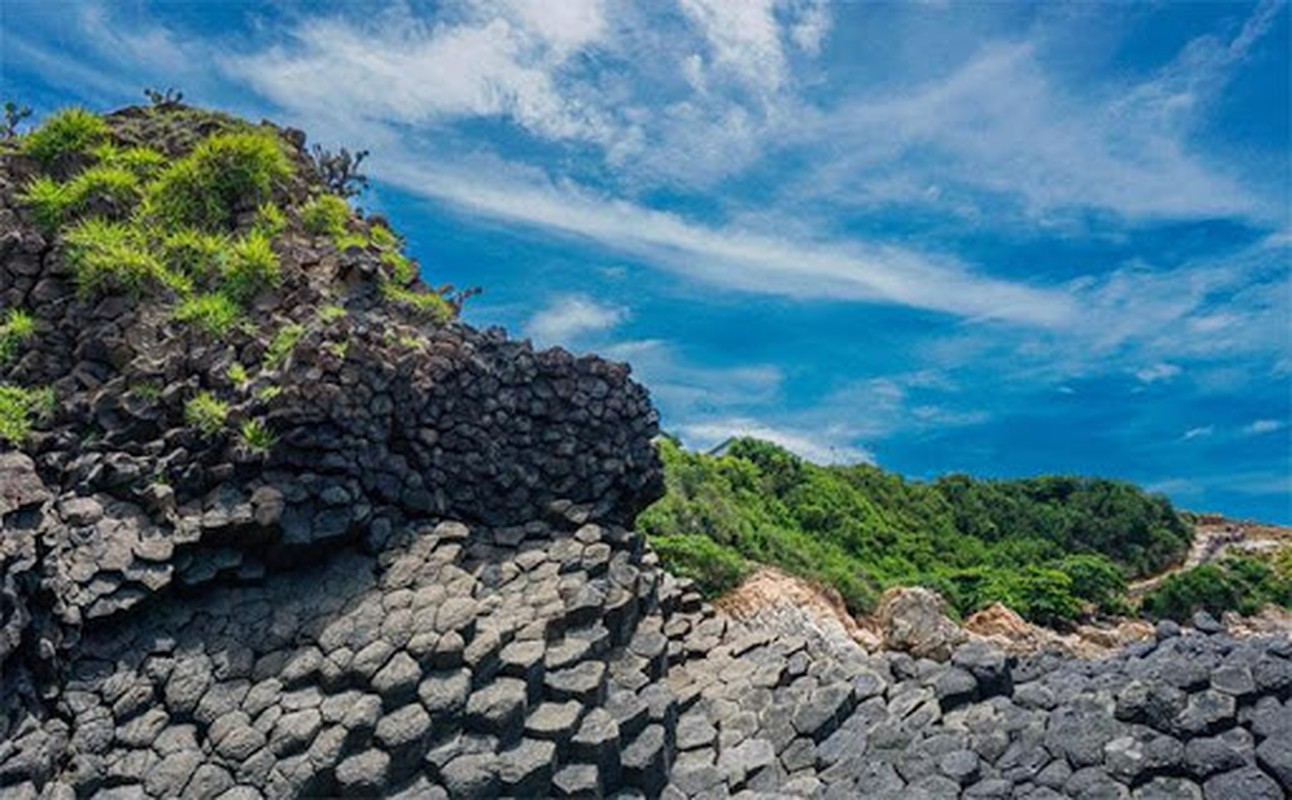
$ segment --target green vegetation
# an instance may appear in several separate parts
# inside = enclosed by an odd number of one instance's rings
[[[319,308],[318,315],[319,320],[326,325],[346,317],[347,313],[346,309],[342,306],[337,304],[328,304]]]
[[[280,278],[280,263],[268,236],[254,230],[246,236],[236,241],[230,249],[221,284],[222,290],[241,303],[249,300],[262,290],[277,284]]]
[[[440,323],[453,319],[456,315],[454,307],[438,293],[431,291],[418,291],[389,281],[382,285],[383,296],[389,301],[403,306],[429,321]]]
[[[257,209],[254,230],[266,237],[271,238],[283,232],[288,224],[287,217],[279,207],[271,202],[261,203]]]
[[[73,107],[56,112],[37,129],[25,135],[22,140],[22,151],[48,167],[64,156],[87,151],[106,139],[108,128],[103,118],[83,108]]]
[[[272,340],[264,355],[264,361],[266,368],[275,369],[283,363],[305,333],[305,327],[299,324],[288,324],[279,329]]]
[[[184,411],[186,422],[196,428],[202,433],[209,436],[218,433],[224,428],[228,413],[228,404],[216,398],[208,392],[201,392],[186,403]]]
[[[236,386],[241,387],[250,382],[250,376],[246,368],[239,362],[234,361],[229,367],[227,371],[227,378]]]
[[[151,211],[162,223],[172,228],[190,226],[212,231],[231,230],[239,208],[257,206],[270,200],[275,184],[291,174],[291,166],[276,136],[269,131],[248,131],[213,135],[199,142],[190,154],[166,168],[148,188],[148,204]]]
[[[33,316],[24,309],[12,308],[3,316],[3,323],[0,323],[0,367],[16,358],[24,342],[28,341],[34,334],[35,325]]]
[[[209,283],[221,274],[223,261],[227,256],[229,245],[228,237],[221,234],[212,234],[192,228],[186,227],[165,233],[160,242],[161,256],[166,268],[175,273],[189,276],[201,283]]]
[[[721,546],[707,536],[694,534],[660,535],[652,539],[652,547],[674,575],[695,580],[701,591],[708,595],[717,595],[735,588],[752,572],[752,565],[729,548]]]
[[[330,194],[322,194],[308,201],[301,211],[302,223],[308,232],[317,235],[326,235],[337,238],[346,234],[351,211],[349,206],[344,199]]]
[[[258,419],[248,419],[241,424],[239,430],[239,438],[243,445],[253,452],[266,453],[271,449],[276,441],[276,437],[264,422]]]
[[[92,217],[75,224],[63,235],[68,247],[68,257],[79,290],[84,297],[103,290],[125,291],[138,295],[151,281],[183,292],[191,288],[186,277],[168,270],[150,248],[144,233],[136,227],[124,223],[110,222],[97,217]]]
[[[218,339],[227,335],[243,319],[241,308],[225,294],[212,293],[194,295],[181,301],[175,312],[175,319],[193,326]]]
[[[255,398],[259,401],[267,403],[281,395],[283,390],[281,386],[273,385],[266,385],[257,389],[254,394]]]
[[[1256,613],[1268,603],[1292,608],[1292,547],[1287,547],[1271,562],[1250,555],[1231,555],[1214,564],[1204,564],[1169,576],[1143,599],[1142,609],[1155,617],[1186,621],[1195,611],[1204,610],[1219,618],[1226,610],[1248,615]]]
[[[1182,559],[1192,534],[1165,498],[1147,495],[1126,483],[1090,478],[1051,477],[1006,481],[979,481],[958,474],[927,483],[911,482],[869,465],[823,467],[803,461],[775,445],[749,439],[734,441],[720,457],[690,453],[668,440],[661,442],[668,493],[638,518],[638,525],[655,539],[702,534],[734,558],[775,565],[838,589],[854,611],[870,609],[879,592],[893,584],[924,584],[942,591],[961,615],[1000,600],[1030,619],[1046,622],[1077,617],[1086,609],[1120,610],[1126,579],[1154,572]],[[664,560],[677,555],[682,569],[701,572],[701,583],[712,590],[728,581],[732,559],[722,560],[692,544],[679,548],[672,540]],[[708,564],[715,572],[709,577],[698,567]]]
[[[0,384],[0,440],[15,445],[21,444],[30,432],[34,417],[51,412],[54,407],[54,397],[53,390],[49,388],[29,388],[8,384]]]

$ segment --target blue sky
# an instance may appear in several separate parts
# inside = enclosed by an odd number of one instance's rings
[[[391,215],[432,283],[484,286],[466,316],[536,340],[626,360],[652,391],[666,428],[698,448],[742,432],[772,439],[818,461],[868,460],[911,476],[1093,473],[1135,480],[1189,507],[1292,523],[1292,335],[1289,9],[1285,3],[829,3],[810,0],[459,0],[439,3],[5,2],[0,5],[0,84],[40,113],[75,101],[103,110],[140,99],[142,86],[181,87],[188,100],[301,127],[323,144],[368,148],[374,188],[359,204]]]

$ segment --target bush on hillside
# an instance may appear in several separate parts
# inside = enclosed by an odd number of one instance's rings
[[[684,535],[658,537],[652,541],[653,547],[669,571],[678,576],[693,579],[702,593],[711,596],[723,593],[737,587],[751,571],[751,566],[734,551],[718,544],[705,535]]]

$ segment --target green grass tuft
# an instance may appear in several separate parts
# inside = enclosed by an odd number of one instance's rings
[[[37,177],[20,196],[20,200],[32,208],[39,224],[49,230],[55,229],[70,217],[83,213],[97,204],[99,211],[112,210],[115,216],[123,216],[138,202],[142,191],[139,178],[124,167],[100,164],[90,168],[65,183],[57,183],[46,176]]]
[[[208,392],[201,392],[186,403],[184,412],[186,422],[196,428],[205,435],[213,435],[221,431],[225,425],[228,413],[228,404],[216,398]]]
[[[13,308],[5,314],[3,324],[0,324],[0,365],[4,365],[16,357],[23,343],[30,339],[34,334],[35,322],[30,313],[23,309]]]
[[[205,332],[214,338],[221,339],[237,326],[243,318],[240,306],[224,294],[214,293],[206,293],[192,296],[184,299],[173,314],[176,320],[189,324]]]
[[[276,444],[276,437],[264,422],[258,419],[247,419],[240,425],[239,436],[242,443],[253,452],[266,453]]]
[[[100,165],[111,166],[127,170],[141,180],[145,180],[154,176],[166,165],[167,159],[162,153],[149,147],[139,146],[122,149],[110,143],[106,143],[94,149],[93,153]]]
[[[318,313],[318,319],[326,325],[346,317],[347,311],[343,306],[336,304],[328,304],[319,308]]]
[[[419,316],[437,323],[447,322],[457,316],[453,306],[439,294],[432,291],[421,292],[390,282],[382,284],[382,295],[389,301],[409,309]]]
[[[232,383],[239,387],[245,386],[250,380],[249,374],[246,368],[239,362],[234,361],[229,367],[227,371],[227,376]]]
[[[264,131],[215,134],[199,143],[189,155],[165,169],[149,187],[150,208],[167,227],[193,226],[213,231],[232,229],[239,209],[258,206],[270,200],[274,186],[291,174],[291,166],[275,133]]]
[[[46,230],[54,230],[60,225],[70,204],[66,185],[46,176],[42,175],[34,179],[18,197],[20,201],[31,209],[39,225]]]
[[[146,238],[140,228],[130,225],[91,218],[73,225],[65,234],[69,261],[72,267],[79,292],[86,297],[105,290],[121,290],[138,294],[152,281],[184,294],[191,288],[185,277],[169,272],[149,248]]]
[[[348,222],[351,215],[351,209],[344,199],[331,194],[323,194],[308,201],[301,209],[302,223],[309,233],[317,235],[327,235],[336,238],[346,235]]]
[[[304,336],[305,330],[304,326],[297,324],[288,324],[279,329],[265,352],[264,361],[266,368],[276,368],[282,364],[290,354],[300,340]]]
[[[406,285],[414,280],[417,276],[417,270],[411,259],[397,251],[383,251],[381,258],[382,262],[391,267],[391,281],[401,285]]]
[[[271,238],[281,233],[287,228],[288,222],[286,215],[278,206],[271,202],[264,202],[257,209],[254,230]]]
[[[108,127],[102,117],[80,107],[71,107],[56,112],[39,127],[23,137],[21,147],[23,152],[48,166],[64,155],[88,151],[104,140],[108,133]]]
[[[220,234],[214,234],[192,228],[186,227],[166,233],[161,240],[162,259],[169,270],[177,274],[188,276],[197,282],[208,285],[221,274],[221,266],[230,246],[228,238]]]
[[[54,394],[51,388],[28,388],[7,384],[0,384],[0,440],[8,442],[13,445],[20,445],[30,433],[34,417],[49,413],[54,407]]]
[[[277,284],[280,278],[280,261],[272,247],[270,238],[262,232],[254,230],[231,246],[221,286],[226,293],[241,302],[246,302],[265,289]]]

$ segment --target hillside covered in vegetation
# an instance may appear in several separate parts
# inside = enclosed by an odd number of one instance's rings
[[[882,588],[896,584],[924,584],[940,590],[963,615],[999,600],[1034,621],[1053,623],[1094,611],[1122,612],[1126,581],[1160,571],[1184,560],[1193,532],[1165,497],[1145,493],[1131,484],[1106,479],[1048,476],[1017,480],[978,480],[955,474],[930,482],[914,482],[870,465],[817,466],[767,442],[745,439],[732,442],[721,455],[692,454],[668,439],[660,444],[666,468],[667,496],[645,512],[638,522],[674,571],[694,577],[713,593],[735,585],[755,563],[772,564],[838,589],[854,612],[869,609]],[[1160,601],[1164,614],[1190,602]]]

